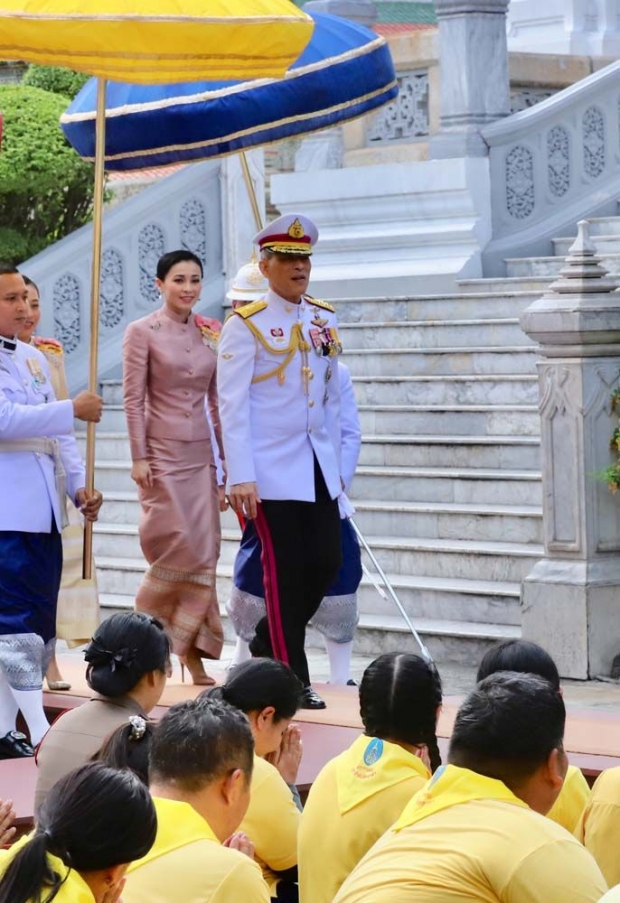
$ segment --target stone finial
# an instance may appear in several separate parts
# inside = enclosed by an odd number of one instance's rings
[[[605,267],[601,265],[601,259],[597,254],[595,246],[590,236],[588,220],[583,220],[578,223],[578,234],[576,239],[569,249],[569,255],[566,259],[566,266],[560,270],[559,277],[549,287],[549,293],[563,294],[604,293],[609,293],[616,290],[617,284],[613,279],[609,278],[609,274]]]

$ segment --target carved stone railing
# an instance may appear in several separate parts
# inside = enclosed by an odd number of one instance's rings
[[[366,133],[366,141],[368,146],[381,143],[394,142],[402,143],[428,136],[430,131],[429,114],[429,69],[420,69],[414,71],[399,73],[397,78],[399,87],[399,92],[396,99],[379,110],[369,121]]]
[[[620,194],[620,63],[616,62],[531,108],[487,126],[482,133],[490,149],[490,165],[492,200],[493,238],[486,252],[489,273],[500,270],[502,257],[551,253],[551,238],[568,229],[574,234],[575,222],[584,217],[616,211],[617,198]]]
[[[167,250],[185,248],[197,254],[205,266],[205,277],[199,309],[219,316],[224,294],[220,162],[216,161],[188,166],[107,212],[104,221],[100,314],[100,376],[105,377],[120,373],[122,335],[129,322],[155,309],[160,302],[154,282],[157,259]],[[42,301],[41,335],[53,335],[63,343],[67,357],[67,376],[72,389],[77,389],[86,383],[89,346],[89,304],[92,228],[86,226],[27,261],[20,268],[39,285]]]

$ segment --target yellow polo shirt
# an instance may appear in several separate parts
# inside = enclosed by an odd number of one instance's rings
[[[83,879],[76,871],[68,869],[58,857],[47,854],[48,862],[52,869],[64,879],[60,888],[54,899],[54,903],[96,903],[95,898],[90,888]],[[0,879],[14,857],[29,840],[31,835],[22,838],[7,850],[0,850]],[[50,889],[44,889],[42,898],[46,900]]]
[[[301,903],[331,903],[344,880],[374,843],[394,822],[408,801],[426,782],[430,775],[421,760],[397,745],[363,735],[347,750],[324,767],[313,784],[304,808],[299,837],[299,882]]]
[[[255,755],[250,794],[250,804],[239,830],[245,832],[255,845],[255,859],[262,868],[263,875],[274,896],[278,876],[273,873],[287,870],[297,865],[297,839],[301,814],[296,805],[291,791],[277,769],[264,759]]]
[[[126,886],[123,892],[123,903],[209,903],[269,903],[270,897],[259,866],[244,854],[221,845],[205,820],[187,803],[158,798],[153,798],[159,823],[155,843],[149,854],[130,867]]]
[[[574,766],[569,766],[561,791],[554,805],[546,816],[559,824],[572,834],[575,830],[582,814],[591,797],[591,790],[580,769]]]
[[[606,894],[601,899],[600,903],[620,903],[620,884],[614,887]]]
[[[368,853],[341,887],[333,903],[403,903],[410,900],[416,903],[597,903],[606,890],[606,884],[594,860],[575,838],[554,822],[531,810],[500,782],[450,765],[424,787],[410,802],[394,827],[387,832]]]
[[[595,858],[610,887],[620,883],[620,767],[614,767],[601,772],[594,784],[591,797],[575,830],[575,835],[585,846]]]

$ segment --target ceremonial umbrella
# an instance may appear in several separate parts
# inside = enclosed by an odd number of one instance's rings
[[[313,28],[312,20],[288,0],[105,0],[0,0],[0,58],[69,67],[98,76],[92,271],[89,388],[96,392],[97,372],[102,217],[104,181],[105,115],[106,78],[129,78],[133,82],[148,84],[210,77],[230,79],[281,75],[307,44]],[[95,424],[88,423],[86,464],[87,488],[91,493],[94,487]],[[90,578],[92,554],[92,524],[85,525],[84,576]]]
[[[315,26],[311,41],[283,78],[239,81],[215,81],[149,86],[112,82],[108,85],[106,103],[107,130],[105,164],[107,170],[130,170],[219,156],[335,125],[367,113],[392,100],[398,91],[391,54],[385,40],[366,28],[342,18],[326,14],[311,13]],[[83,88],[61,119],[61,125],[69,141],[83,158],[92,160],[95,152],[95,127],[96,85],[92,79]],[[257,219],[258,210],[243,153],[241,160]]]

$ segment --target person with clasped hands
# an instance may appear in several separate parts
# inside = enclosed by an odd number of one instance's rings
[[[0,484],[3,490],[0,511],[0,635],[0,758],[31,756],[49,726],[43,708],[42,681],[54,643],[57,601],[62,567],[61,531],[66,521],[65,495],[69,496],[88,521],[96,521],[103,500],[96,489],[90,496],[85,487],[85,471],[73,433],[75,417],[84,421],[99,422],[102,411],[102,399],[91,391],[80,392],[74,399],[56,400],[47,361],[41,351],[16,339],[28,314],[28,290],[23,278],[12,265],[0,265]],[[30,742],[15,729],[18,709],[22,712],[30,734]]]

